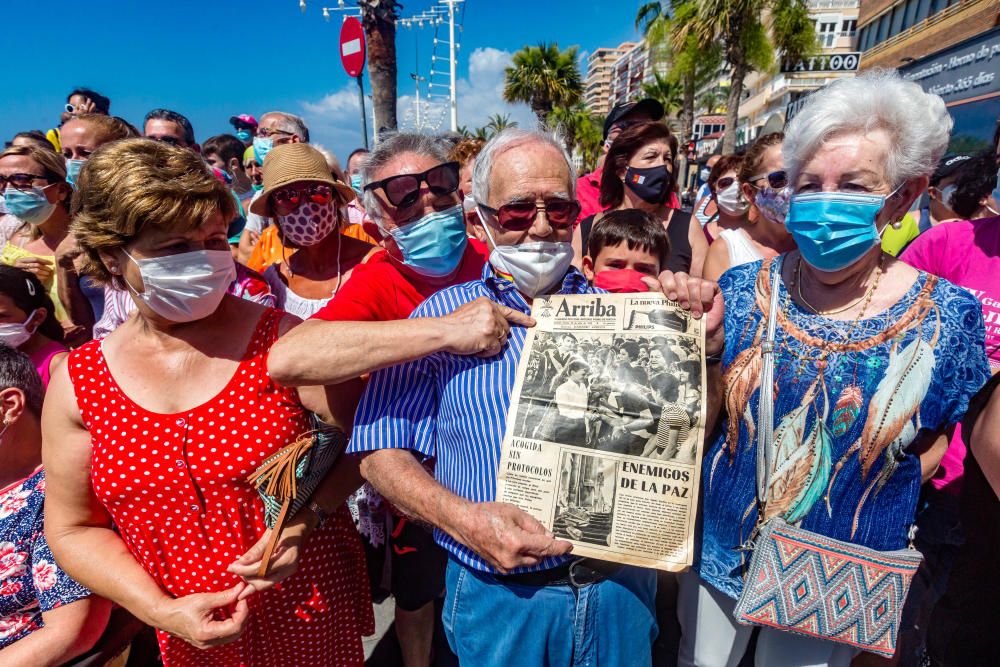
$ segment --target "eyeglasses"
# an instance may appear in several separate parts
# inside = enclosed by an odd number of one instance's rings
[[[541,205],[534,201],[523,201],[507,203],[496,209],[478,203],[479,208],[489,214],[496,216],[500,227],[510,231],[523,231],[529,229],[533,224],[539,212],[544,211],[549,224],[555,228],[562,229],[573,226],[582,208],[577,201],[558,198],[544,199]]]
[[[787,172],[782,170],[772,172],[756,176],[751,178],[751,182],[755,183],[760,180],[767,180],[768,184],[772,189],[777,190],[787,187],[788,183]]]
[[[32,189],[34,181],[39,179],[49,181],[51,180],[47,176],[34,174],[22,173],[16,173],[8,176],[0,175],[0,191],[5,190],[8,184],[18,190],[26,191]]]
[[[175,137],[167,135],[163,135],[161,136],[148,136],[145,138],[155,141],[168,144],[169,145],[177,147],[182,145],[182,141]]]
[[[258,128],[257,132],[257,136],[264,138],[270,137],[277,134],[282,135],[290,136],[294,136],[295,133],[277,129],[265,128]]]
[[[421,184],[425,182],[432,194],[439,197],[453,193],[458,189],[459,181],[459,162],[448,162],[434,167],[422,173],[397,175],[367,184],[364,188],[367,191],[382,189],[390,203],[397,208],[407,208],[416,202],[420,195]]]
[[[730,187],[735,181],[735,177],[721,177],[716,182],[716,191],[724,190]]]
[[[279,215],[287,215],[294,211],[305,201],[320,204],[328,204],[333,198],[333,188],[325,184],[314,184],[302,186],[282,188],[271,193],[270,200],[275,211]]]

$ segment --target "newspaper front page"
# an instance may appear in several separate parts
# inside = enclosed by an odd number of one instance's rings
[[[661,294],[556,295],[534,299],[532,314],[538,325],[529,330],[513,393],[498,475],[497,500],[519,506],[562,538],[574,543],[573,554],[669,571],[682,571],[692,564],[693,536],[699,491],[706,394],[703,320],[697,320]]]

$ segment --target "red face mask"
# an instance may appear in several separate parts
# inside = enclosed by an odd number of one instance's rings
[[[631,269],[608,269],[595,274],[593,283],[595,287],[600,288],[612,293],[624,293],[645,292],[649,291],[649,286],[641,279],[647,275]]]

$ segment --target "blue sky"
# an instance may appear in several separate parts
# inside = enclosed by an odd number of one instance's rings
[[[54,127],[68,92],[75,86],[88,86],[112,98],[112,113],[139,125],[146,111],[157,106],[175,109],[191,118],[198,140],[232,129],[227,122],[230,115],[280,109],[304,115],[317,143],[325,144],[342,158],[361,142],[356,86],[341,69],[337,47],[341,18],[323,21],[320,0],[309,0],[306,15],[300,12],[297,0],[86,0],[33,0],[5,3],[2,20],[9,56],[26,65],[7,68],[0,103],[0,138],[9,139],[16,131]],[[506,2],[467,0],[458,62],[459,124],[476,127],[494,112],[508,113],[524,125],[533,117],[525,106],[507,107],[498,94],[510,55],[526,44],[555,40],[563,48],[576,45],[584,56],[595,48],[635,38],[634,15],[640,0],[542,0]],[[397,38],[401,124],[412,122],[412,104],[415,49],[419,45],[421,74],[429,69],[434,29],[400,29]],[[434,5],[434,0],[406,0],[401,15],[412,16]]]

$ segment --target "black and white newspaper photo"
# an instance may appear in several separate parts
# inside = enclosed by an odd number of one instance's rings
[[[529,331],[511,403],[498,480],[497,500],[515,504],[539,519],[558,536],[574,543],[574,554],[679,572],[691,564],[705,415],[703,324],[660,294],[601,295],[556,295],[535,300],[532,313],[538,324]]]

